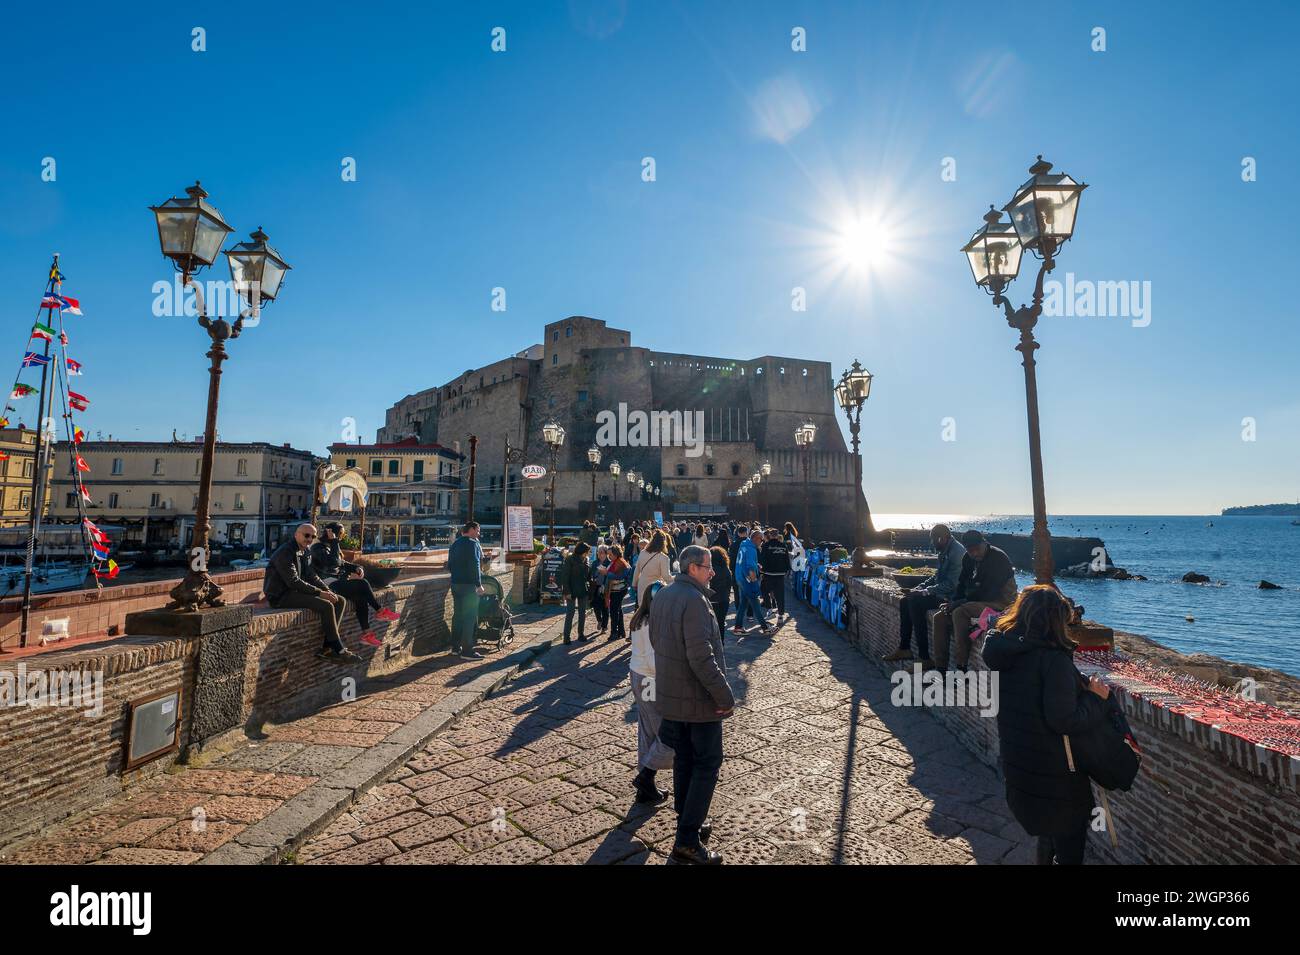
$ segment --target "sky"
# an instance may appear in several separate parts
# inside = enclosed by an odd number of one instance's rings
[[[287,443],[321,453],[350,426],[370,441],[392,402],[539,341],[542,325],[574,313],[604,319],[647,348],[745,359],[770,354],[864,364],[876,377],[863,417],[864,484],[873,512],[1028,513],[1030,506],[1024,387],[1016,334],[973,281],[961,250],[990,204],[1007,204],[1038,153],[1088,186],[1053,278],[1138,284],[1128,315],[1043,317],[1036,334],[1047,505],[1054,514],[1214,514],[1223,506],[1300,500],[1300,347],[1291,228],[1300,218],[1294,44],[1300,13],[1284,4],[1057,4],[681,2],[577,0],[510,4],[60,4],[58,44],[31,41],[50,32],[50,12],[31,4],[11,7],[0,43],[0,323],[17,369],[54,251],[85,316],[65,319],[91,409],[77,420],[91,434],[150,441],[203,430],[207,337],[191,317],[156,315],[155,283],[173,281],[149,209],[199,179],[240,239],[260,225],[293,267],[279,300],[233,344],[222,380],[219,437]],[[1009,297],[1028,302],[1038,261],[1027,258]],[[31,397],[15,403],[29,425],[37,418]]]

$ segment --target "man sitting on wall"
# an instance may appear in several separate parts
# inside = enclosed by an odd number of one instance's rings
[[[310,523],[304,523],[297,528],[292,538],[281,544],[272,555],[265,572],[263,589],[271,607],[278,609],[309,609],[316,613],[321,621],[325,645],[318,655],[322,658],[336,662],[353,663],[362,660],[357,654],[344,647],[339,632],[339,625],[344,609],[344,598],[330,590],[313,569],[310,550],[317,535],[317,529]]]
[[[1017,591],[1013,567],[1009,557],[1004,551],[989,544],[980,531],[972,529],[961,535],[965,553],[961,563],[961,572],[955,592],[934,619],[934,647],[937,666],[964,670],[968,662],[971,643],[968,635],[985,609],[1005,610],[1015,599]],[[953,635],[951,655],[948,650],[950,631]]]
[[[883,657],[886,662],[909,661],[913,656],[910,648],[911,638],[915,633],[919,662],[927,669],[933,669],[928,643],[928,612],[946,603],[955,593],[965,551],[952,535],[947,525],[937,523],[930,531],[931,542],[939,557],[935,572],[903,596],[899,606],[900,630],[900,644],[898,650]]]
[[[359,625],[363,633],[361,638],[364,643],[378,647],[384,644],[369,627],[369,611],[373,609],[378,619],[386,621],[397,621],[400,616],[379,604],[361,566],[343,559],[340,551],[343,526],[340,522],[329,522],[322,525],[321,535],[311,547],[312,568],[333,592],[346,598],[352,605]]]

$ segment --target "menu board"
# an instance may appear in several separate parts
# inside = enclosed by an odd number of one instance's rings
[[[542,559],[541,580],[540,586],[543,597],[559,600],[563,600],[564,594],[563,587],[560,576],[565,558],[563,551],[558,548],[551,548],[545,552]]]
[[[507,506],[506,534],[507,550],[512,553],[523,552],[532,554],[534,547],[534,530],[532,508],[528,506]]]

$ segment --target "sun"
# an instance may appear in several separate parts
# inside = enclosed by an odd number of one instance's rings
[[[855,217],[845,221],[838,230],[835,241],[835,252],[843,266],[855,271],[866,272],[879,270],[889,259],[893,248],[893,244],[886,228],[879,223]]]

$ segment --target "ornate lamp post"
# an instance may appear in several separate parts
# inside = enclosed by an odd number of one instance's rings
[[[984,217],[985,223],[964,247],[976,284],[990,294],[994,305],[1002,307],[1008,324],[1021,333],[1016,349],[1023,355],[1034,515],[1033,530],[1034,567],[1036,583],[1050,583],[1055,575],[1046,511],[1034,351],[1039,347],[1032,332],[1042,311],[1044,277],[1054,269],[1057,251],[1073,234],[1080,193],[1087,187],[1064,174],[1051,174],[1052,164],[1044,161],[1041,154],[1029,169],[1030,179],[1021,185],[1004,210],[1010,214],[1011,223],[1002,223],[1000,214],[992,206]],[[1027,249],[1041,260],[1031,304],[1015,310],[1003,293],[1018,274],[1023,250]]]
[[[770,524],[770,515],[769,511],[770,497],[770,481],[767,487],[765,486],[763,492],[763,503],[764,525]],[[764,461],[760,468],[761,475],[765,478],[770,478],[772,468],[770,462]]]
[[[591,519],[594,523],[596,516],[596,473],[601,461],[601,452],[598,447],[593,446],[587,450],[587,456],[591,466],[591,483],[592,487],[591,508]]]
[[[855,519],[853,540],[855,548],[865,546],[865,523],[862,512],[862,461],[860,447],[860,420],[862,409],[869,396],[873,376],[855,359],[850,368],[845,370],[836,388],[837,398],[846,415],[850,429],[855,472],[854,497],[854,509]]]
[[[805,541],[811,541],[810,522],[810,499],[809,481],[811,448],[815,438],[816,426],[811,420],[807,420],[796,429],[794,435],[796,444],[800,450],[804,484],[804,526],[802,530]]]
[[[556,487],[556,470],[559,453],[565,439],[565,431],[563,427],[553,420],[542,427],[543,439],[549,451],[550,457],[550,481],[549,490],[550,504],[548,545],[554,548],[556,541],[555,533]]]
[[[611,516],[611,524],[617,516],[617,496],[619,480],[621,469],[620,463],[615,459],[610,462],[609,469],[612,478],[613,490],[613,508],[614,512]]]
[[[193,276],[213,264],[227,235],[234,231],[213,205],[206,201],[208,196],[198,181],[185,191],[187,199],[172,197],[159,206],[149,207],[156,219],[162,253],[183,276],[183,286],[194,286],[199,324],[208,333],[211,344],[206,356],[210,361],[206,420],[190,567],[184,579],[170,592],[171,600],[166,609],[192,611],[207,606],[223,606],[222,589],[211,580],[207,570],[210,533],[210,503],[222,366],[227,356],[225,341],[239,337],[245,316],[257,320],[262,307],[276,300],[290,266],[268,242],[268,237],[259,227],[246,242],[238,243],[225,253],[233,282],[247,306],[232,324],[220,317],[209,318],[199,285],[193,283]]]

